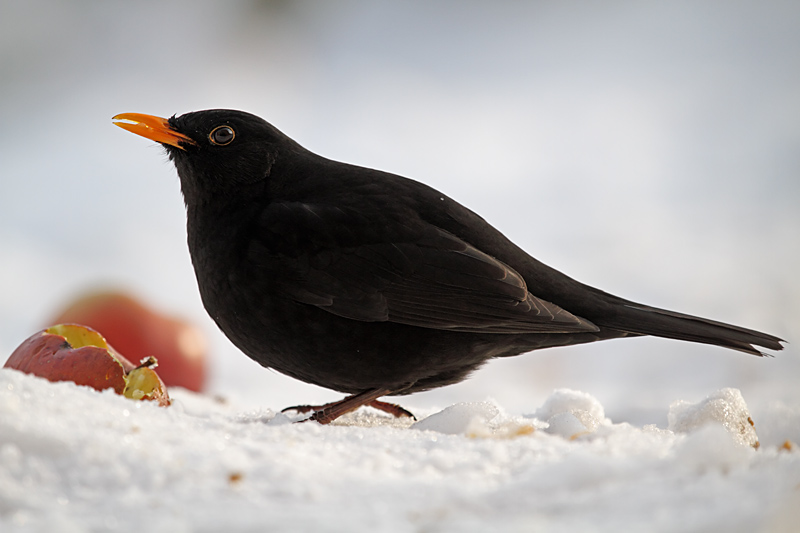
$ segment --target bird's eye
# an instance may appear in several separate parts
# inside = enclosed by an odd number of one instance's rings
[[[211,143],[216,145],[223,146],[231,143],[235,137],[235,132],[230,126],[224,125],[215,128],[211,131],[209,135],[209,139]]]

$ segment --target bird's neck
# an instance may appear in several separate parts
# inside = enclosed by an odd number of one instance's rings
[[[246,198],[238,197],[217,197],[208,201],[202,201],[188,202],[186,206],[187,212],[187,235],[190,252],[194,255],[201,252],[218,254],[227,251],[232,245],[237,231],[248,225],[248,219],[257,213],[256,206]]]

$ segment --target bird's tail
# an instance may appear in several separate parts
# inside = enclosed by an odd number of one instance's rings
[[[720,346],[759,356],[769,356],[759,350],[755,346],[778,351],[783,349],[782,342],[787,342],[778,337],[757,331],[712,320],[653,307],[629,301],[603,293],[602,294],[617,301],[612,302],[614,312],[592,321],[599,326],[642,335],[648,335]]]

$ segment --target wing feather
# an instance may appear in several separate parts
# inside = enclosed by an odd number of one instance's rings
[[[358,232],[351,225],[364,223],[362,215],[337,208],[295,203],[282,203],[262,218],[263,238],[254,242],[247,254],[254,268],[267,268],[271,274],[269,278],[280,292],[300,302],[315,306],[342,317],[365,321],[387,321],[428,328],[467,332],[514,334],[519,333],[597,331],[595,325],[529,293],[524,278],[511,267],[486,254],[450,233],[427,223],[391,225],[402,230],[393,235],[382,234],[380,227]]]

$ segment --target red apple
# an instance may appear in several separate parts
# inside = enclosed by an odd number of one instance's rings
[[[11,354],[4,366],[54,381],[70,381],[100,390],[111,388],[117,393],[132,399],[157,401],[163,407],[171,403],[165,386],[153,369],[157,362],[153,357],[147,358],[140,366],[136,366],[116,350],[96,331],[82,325],[60,324],[41,331],[28,338]]]
[[[205,387],[208,370],[207,344],[204,336],[199,329],[182,320],[167,316],[150,308],[132,296],[121,292],[109,291],[88,294],[76,300],[54,318],[53,323],[76,323],[88,326],[102,333],[110,343],[133,360],[155,355],[159,363],[158,374],[168,386],[180,386],[200,393]]]

